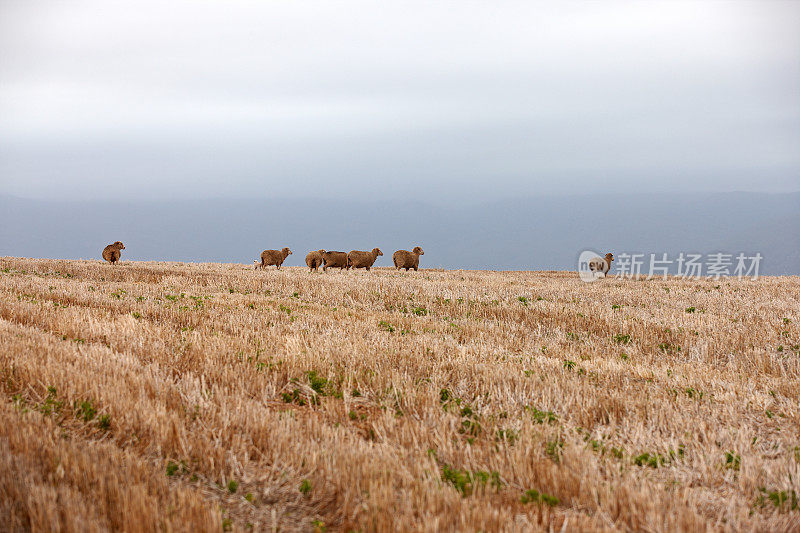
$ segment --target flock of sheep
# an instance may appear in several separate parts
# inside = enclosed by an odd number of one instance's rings
[[[321,265],[324,272],[329,268],[350,269],[365,268],[368,272],[379,256],[383,256],[381,250],[376,247],[371,252],[355,250],[349,252],[318,250],[309,252],[306,256],[305,261],[311,272],[317,271]],[[412,251],[400,250],[393,253],[393,262],[396,269],[413,269],[417,272],[419,265],[419,256],[425,254],[420,246],[415,246]],[[286,247],[281,250],[264,250],[261,254],[261,261],[254,260],[254,269],[263,269],[273,265],[279,270],[281,265],[292,252]],[[596,257],[589,262],[589,267],[592,272],[604,275],[608,274],[613,260],[613,254],[607,253],[604,258]],[[121,250],[126,249],[122,242],[118,241],[105,247],[102,253],[102,258],[113,265],[121,258]]]
[[[306,256],[305,261],[311,272],[317,271],[321,265],[324,272],[329,268],[349,269],[364,268],[369,271],[379,256],[383,256],[382,251],[376,247],[371,252],[355,250],[348,252],[319,250],[309,252]],[[411,269],[418,270],[419,264],[419,256],[424,254],[423,250],[418,246],[411,251],[399,250],[393,254],[393,263],[397,270],[403,269],[407,271]],[[287,257],[293,253],[288,247],[281,250],[264,250],[261,255],[261,261],[255,260],[254,267],[263,269],[274,264],[278,270]]]
[[[312,251],[307,254],[305,261],[311,271],[317,271],[321,265],[324,272],[329,268],[349,269],[364,268],[369,271],[378,257],[384,255],[379,248],[374,248],[371,252],[354,250],[348,253],[337,251],[328,251],[322,250]],[[394,267],[398,270],[403,269],[407,271],[411,269],[418,270],[419,264],[419,256],[424,254],[423,250],[418,246],[411,251],[399,250],[393,254]],[[287,257],[293,253],[286,247],[281,250],[264,250],[261,254],[261,261],[255,260],[254,267],[263,269],[274,264],[278,270]],[[102,258],[113,265],[121,258],[121,250],[126,249],[122,242],[118,241],[105,247],[102,253]]]

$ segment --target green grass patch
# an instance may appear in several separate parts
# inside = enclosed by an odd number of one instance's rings
[[[476,490],[489,484],[497,489],[503,485],[499,473],[495,471],[490,472],[481,470],[475,471],[454,468],[444,463],[441,468],[441,479],[455,487],[457,491],[461,493],[463,497],[471,495]]]
[[[613,338],[613,342],[617,344],[621,344],[625,345],[630,344],[631,340],[631,339],[630,335],[624,334],[616,334]]]
[[[741,456],[737,453],[733,451],[726,451],[725,454],[725,468],[730,469],[736,471],[740,471],[741,461]]]
[[[97,411],[91,400],[85,400],[87,401],[78,402],[76,401],[74,406],[76,413],[78,417],[83,419],[84,422],[88,422],[92,420],[96,415]]]
[[[532,503],[543,504],[553,507],[557,506],[560,503],[558,498],[539,491],[534,489],[531,489],[524,492],[520,499],[521,503],[526,504]]]
[[[524,406],[526,411],[530,412],[535,422],[539,424],[550,423],[554,423],[558,421],[558,416],[551,411],[543,411],[539,410],[535,407],[529,406]]]
[[[176,463],[172,461],[169,461],[166,466],[166,475],[170,477],[171,477],[177,474],[179,470],[180,466]]]

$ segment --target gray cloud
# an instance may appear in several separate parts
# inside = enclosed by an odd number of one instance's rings
[[[384,195],[439,201],[581,191],[798,190],[800,184],[800,34],[796,30],[800,4],[792,2],[415,3],[183,2],[93,2],[65,4],[27,1],[0,3],[0,192],[37,197],[87,197],[320,196],[366,198]]]

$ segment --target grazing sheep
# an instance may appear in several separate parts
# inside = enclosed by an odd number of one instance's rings
[[[112,265],[116,263],[120,259],[121,255],[121,250],[125,249],[124,243],[117,241],[116,242],[105,247],[102,253],[102,258],[107,261]]]
[[[353,250],[346,256],[350,267],[354,268],[365,268],[368,272],[376,260],[378,256],[384,256],[380,249],[376,247],[370,252]]]
[[[614,259],[612,253],[606,253],[605,258],[597,257],[590,260],[589,264],[589,268],[596,276],[601,277],[605,277],[610,270],[611,266],[611,263]]]
[[[410,252],[406,250],[398,250],[393,255],[393,261],[396,269],[398,270],[404,268],[407,272],[411,267],[416,271],[418,270],[419,262],[419,256],[424,254],[423,250],[418,246]]]
[[[322,253],[323,261],[323,271],[325,271],[329,268],[349,269],[348,255],[344,252],[338,251],[328,251]]]
[[[261,255],[261,268],[264,269],[268,266],[272,265],[276,265],[278,271],[288,255],[292,254],[291,250],[287,247],[286,247],[281,250],[264,250]]]
[[[314,271],[318,271],[318,268],[323,265],[323,254],[325,254],[325,250],[320,250],[316,251],[312,251],[308,253],[305,259],[306,264],[310,268],[310,272]]]

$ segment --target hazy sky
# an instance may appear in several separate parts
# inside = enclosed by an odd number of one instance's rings
[[[41,198],[291,197],[300,196],[375,198],[390,196],[442,202],[547,193],[614,191],[800,191],[800,2],[511,2],[212,2],[52,2],[0,0],[0,193]]]

